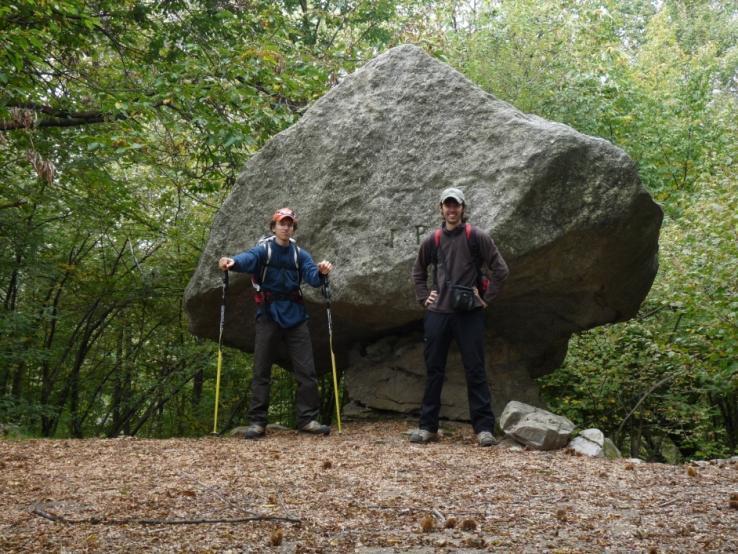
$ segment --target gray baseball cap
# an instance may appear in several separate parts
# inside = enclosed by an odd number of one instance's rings
[[[448,198],[456,200],[460,204],[465,204],[465,200],[463,192],[459,189],[454,187],[444,189],[440,196],[440,203],[445,202]]]

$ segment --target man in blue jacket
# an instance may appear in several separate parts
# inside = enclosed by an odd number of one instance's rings
[[[331,428],[318,422],[320,402],[310,334],[307,323],[308,318],[300,289],[301,281],[317,288],[322,284],[322,276],[329,274],[334,265],[324,260],[316,265],[308,252],[298,247],[293,238],[298,221],[294,211],[289,208],[281,208],[274,213],[270,225],[272,236],[233,258],[223,257],[219,260],[219,269],[251,274],[257,292],[255,296],[257,304],[253,377],[251,386],[250,423],[245,432],[245,438],[255,439],[265,435],[270,392],[271,368],[275,360],[275,349],[280,341],[285,344],[289,353],[298,385],[295,402],[298,429],[306,433],[327,435]]]

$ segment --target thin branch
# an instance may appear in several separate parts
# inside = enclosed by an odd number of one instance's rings
[[[679,501],[681,499],[677,498],[672,498],[657,505],[656,507],[659,508],[663,508]]]
[[[677,331],[684,314],[683,313],[679,313],[679,314],[673,329],[670,334],[668,339],[667,344],[671,344]]]
[[[208,486],[190,475],[180,471],[175,471],[181,478],[192,481],[202,488],[204,492],[213,494],[225,503],[230,505],[243,512],[250,515],[249,517],[256,515],[254,511],[248,510],[233,500],[224,496],[217,491],[215,486]]]
[[[678,375],[678,371],[665,377],[650,387],[641,397],[635,405],[626,416],[621,423],[618,428],[615,434],[616,436],[620,436],[620,434],[625,424],[630,417],[638,408],[649,395],[661,386],[674,378]]]
[[[245,523],[255,521],[282,521],[295,524],[300,524],[302,520],[295,518],[263,515],[229,519],[228,518],[218,519],[157,519],[135,518],[113,519],[96,517],[71,519],[52,513],[35,506],[31,511],[32,514],[42,517],[51,521],[67,524],[119,525],[137,524],[142,525],[183,525],[194,524]]]
[[[112,115],[99,112],[84,112],[76,114],[72,114],[68,117],[53,117],[36,122],[30,127],[44,128],[49,127],[68,127],[108,122],[118,120],[124,120],[128,118],[127,115],[120,113]],[[28,128],[27,124],[21,121],[0,121],[0,131],[8,131]]]
[[[649,311],[645,313],[638,314],[637,317],[638,320],[643,320],[647,319],[652,316],[655,315],[663,310],[668,308],[671,309],[669,306],[664,305],[660,305]]]
[[[13,208],[17,208],[27,204],[28,202],[25,200],[19,200],[11,202],[5,203],[0,204],[0,210],[5,209]]]

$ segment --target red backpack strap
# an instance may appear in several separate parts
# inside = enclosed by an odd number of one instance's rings
[[[485,274],[482,268],[484,264],[483,260],[481,258],[480,248],[478,235],[478,231],[474,231],[473,235],[472,233],[474,229],[471,224],[466,223],[466,235],[469,242],[470,249],[477,271],[477,284],[480,294],[484,295],[489,286],[490,282],[489,278]]]
[[[434,244],[437,249],[439,247],[441,238],[442,230],[441,228],[437,228],[434,233]]]

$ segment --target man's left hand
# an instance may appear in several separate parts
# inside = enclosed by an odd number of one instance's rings
[[[324,260],[317,264],[319,265],[318,266],[319,272],[324,275],[326,275],[330,273],[334,267],[331,263],[325,260]]]

